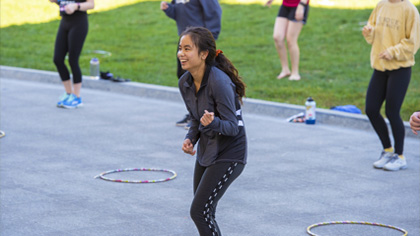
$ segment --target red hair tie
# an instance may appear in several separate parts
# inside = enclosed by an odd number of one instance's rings
[[[223,53],[223,51],[218,49],[217,51],[216,49],[216,57],[221,53]]]

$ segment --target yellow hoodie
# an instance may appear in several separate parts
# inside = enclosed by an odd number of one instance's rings
[[[367,23],[373,28],[369,35],[365,36],[366,41],[370,44],[372,44],[371,55],[371,67],[379,71],[394,70],[403,67],[410,67],[415,64],[414,57],[420,45],[420,19],[418,9],[408,0],[403,0],[402,2],[392,3],[387,0],[380,1],[372,12]],[[379,58],[379,54],[386,50],[391,54],[392,58],[393,59],[389,60]]]

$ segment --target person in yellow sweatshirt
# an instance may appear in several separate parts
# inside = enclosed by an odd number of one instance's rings
[[[367,25],[363,27],[362,33],[367,42],[372,45],[370,57],[371,62],[371,66],[374,70],[367,90],[366,99],[366,113],[383,146],[383,150],[379,159],[373,164],[374,168],[395,171],[407,168],[407,163],[403,153],[405,130],[403,122],[400,116],[400,111],[411,77],[411,68],[415,63],[414,56],[420,45],[420,19],[418,9],[408,0],[381,0],[374,9],[369,18]],[[387,126],[385,121],[380,112],[381,106],[386,100],[385,111],[386,115],[390,123],[394,140],[394,148],[391,144]]]

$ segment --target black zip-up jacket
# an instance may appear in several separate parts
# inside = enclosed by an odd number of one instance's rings
[[[197,160],[201,166],[208,166],[220,162],[237,162],[246,164],[247,154],[247,143],[246,136],[239,97],[235,91],[236,87],[227,74],[215,67],[207,66],[199,91],[196,94],[192,76],[189,72],[185,73],[179,80],[179,87],[182,97],[189,112],[192,120],[191,126],[185,138],[189,138],[194,146],[198,141],[197,154]],[[204,126],[199,122],[205,111],[214,112],[215,116],[213,121],[208,126]]]

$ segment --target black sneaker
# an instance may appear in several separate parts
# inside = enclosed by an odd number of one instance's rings
[[[113,78],[113,74],[108,71],[106,72],[102,72],[101,70],[100,74],[100,78],[106,80],[111,80]]]
[[[184,118],[176,122],[176,126],[183,127],[184,127],[188,124],[190,116],[189,118],[189,114],[186,114]]]

